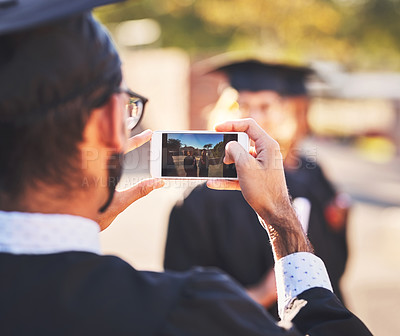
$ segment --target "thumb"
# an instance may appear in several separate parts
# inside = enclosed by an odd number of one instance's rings
[[[231,141],[226,145],[224,163],[226,164],[230,164],[235,163],[237,169],[239,169],[249,162],[249,160],[254,159],[239,143],[235,141]]]
[[[142,181],[130,188],[126,190],[120,191],[115,191],[115,193],[112,201],[106,212],[100,215],[97,220],[101,230],[106,229],[116,217],[130,205],[137,200],[147,195],[153,190],[160,188],[164,185],[164,181],[159,179],[148,179]]]
[[[125,208],[137,200],[145,196],[154,190],[160,188],[164,186],[164,181],[160,179],[145,179],[135,185],[129,189],[117,192],[120,198],[120,207]]]

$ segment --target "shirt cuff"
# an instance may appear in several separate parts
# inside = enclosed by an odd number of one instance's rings
[[[323,261],[312,253],[304,252],[297,252],[289,255],[278,260],[275,265],[275,271],[278,300],[278,310],[281,320],[285,309],[292,299],[308,289],[319,287],[327,289],[333,292],[329,277]]]

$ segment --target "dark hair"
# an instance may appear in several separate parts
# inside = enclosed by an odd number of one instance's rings
[[[1,136],[0,149],[0,207],[4,200],[18,200],[23,194],[27,187],[36,187],[41,183],[56,184],[68,189],[81,184],[80,165],[81,160],[78,145],[83,139],[83,131],[93,109],[104,105],[119,86],[122,79],[119,59],[108,38],[95,21],[89,15],[82,15],[57,25],[26,32],[0,37],[0,132]],[[76,53],[82,53],[75,59],[68,54],[75,42],[77,48]],[[26,71],[17,67],[27,61],[29,65]],[[47,45],[52,41],[59,41],[60,45],[52,46]],[[88,44],[85,51],[79,46],[84,43]],[[28,54],[25,46],[33,44]],[[86,33],[89,37],[81,33],[83,25]],[[30,69],[29,67],[39,66],[43,69]],[[61,46],[60,50],[51,50]]]

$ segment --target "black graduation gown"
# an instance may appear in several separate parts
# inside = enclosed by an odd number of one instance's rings
[[[164,273],[146,272],[136,270],[119,258],[111,256],[104,256],[83,252],[66,252],[46,255],[15,255],[0,253],[0,335],[9,336],[16,335],[67,336],[90,335],[103,336],[133,335],[142,336],[152,335],[219,336],[241,336],[272,335],[298,336],[307,332],[311,335],[370,335],[367,329],[357,318],[344,308],[332,293],[322,288],[311,289],[301,294],[298,298],[308,302],[296,316],[298,305],[294,304],[288,312],[293,314],[297,329],[292,325],[286,330],[276,325],[270,316],[258,305],[248,298],[242,288],[227,276],[214,270],[193,270],[183,273],[168,272]]]
[[[334,291],[343,302],[339,284],[340,279],[344,272],[348,256],[348,251],[346,233],[345,228],[338,232],[332,230],[325,218],[324,212],[328,204],[333,200],[336,195],[336,191],[325,176],[320,166],[314,163],[309,163],[304,159],[302,159],[300,169],[293,171],[285,171],[289,192],[293,199],[299,197],[305,197],[311,202],[311,208],[308,232],[308,236],[314,248],[315,252],[324,262],[328,271]]]
[[[174,207],[170,215],[164,262],[165,269],[183,271],[195,266],[215,266],[227,273],[239,282],[242,286],[247,287],[257,284],[262,278],[273,266],[272,248],[268,242],[268,235],[259,223],[257,215],[244,199],[240,191],[222,191],[210,190],[204,185],[200,185],[192,191],[184,201]],[[336,233],[331,230],[324,217],[324,208],[335,195],[334,189],[326,179],[320,167],[313,162],[311,168],[304,158],[302,164],[298,170],[285,173],[289,192],[293,198],[304,197],[311,201],[311,209],[308,234],[317,255],[322,258],[326,265],[335,292],[340,298],[339,281],[344,271],[347,256],[346,233]]]
[[[191,177],[197,177],[197,169],[196,158],[193,156],[189,156],[189,155],[184,158],[184,169],[186,173],[186,176]]]

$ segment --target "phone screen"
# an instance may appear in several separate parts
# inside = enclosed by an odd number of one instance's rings
[[[225,154],[225,147],[228,142],[238,140],[238,134],[210,133],[162,133],[162,170],[161,175],[167,177],[193,177],[236,178],[237,176],[235,165],[233,164],[225,165],[223,161]]]

